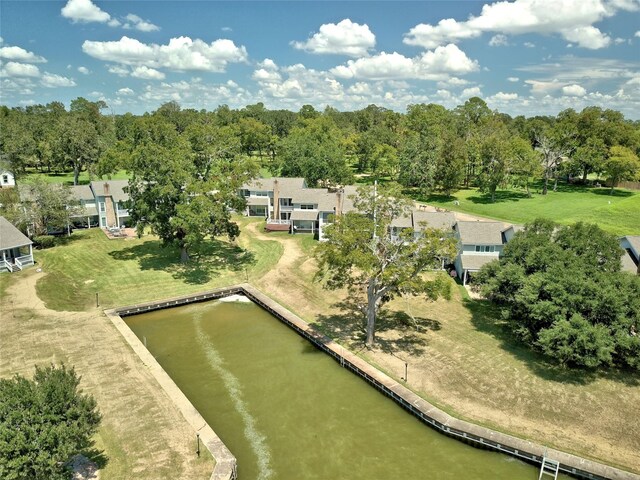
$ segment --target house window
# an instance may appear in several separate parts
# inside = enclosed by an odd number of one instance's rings
[[[312,210],[314,209],[314,205],[312,204],[301,204],[300,207],[301,210]]]
[[[290,198],[281,198],[280,201],[280,205],[283,206],[289,207],[293,206],[292,199]]]
[[[257,191],[253,192],[254,196],[259,197],[266,197],[268,196],[268,192],[264,191]]]
[[[5,184],[9,183],[8,176],[9,175],[3,174],[2,177],[2,183]]]
[[[495,246],[491,245],[492,246],[486,245],[476,245],[475,248],[476,253],[490,253],[495,252]]]
[[[105,212],[106,211],[106,207],[105,202],[101,202],[99,203],[100,207],[100,211],[102,212]]]

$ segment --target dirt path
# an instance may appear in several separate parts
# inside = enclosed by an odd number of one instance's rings
[[[195,434],[164,392],[100,310],[94,309],[88,312],[60,312],[48,310],[37,296],[35,285],[45,274],[30,270],[15,275],[2,300],[0,320],[0,375],[5,378],[17,373],[27,376],[33,375],[33,367],[51,362],[64,362],[73,366],[82,378],[81,389],[95,396],[103,419],[95,444],[108,457],[106,465],[101,471],[101,478],[134,479],[209,479],[213,465],[211,460],[197,459],[192,450]]]

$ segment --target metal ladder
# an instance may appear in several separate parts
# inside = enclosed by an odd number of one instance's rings
[[[541,480],[547,476],[551,477],[555,480],[557,480],[560,465],[558,461],[547,458],[545,453],[543,457],[542,461],[538,480]]]

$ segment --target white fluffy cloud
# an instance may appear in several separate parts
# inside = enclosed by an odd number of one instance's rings
[[[145,20],[134,14],[129,14],[124,18],[125,22],[122,26],[126,29],[133,29],[138,30],[144,32],[148,32],[157,31],[161,29],[149,21]]]
[[[506,79],[510,82],[513,82],[514,83],[519,81],[519,78],[517,77],[509,77]]]
[[[497,47],[500,46],[508,46],[509,44],[508,38],[506,35],[502,34],[496,34],[491,38],[489,42],[489,46]]]
[[[165,78],[165,74],[155,69],[144,66],[136,67],[131,71],[131,76],[137,78],[149,80],[162,80]]]
[[[519,98],[519,97],[517,93],[509,93],[499,92],[486,99],[489,100],[493,100],[501,102],[506,102],[515,100]]]
[[[125,96],[129,96],[134,94],[134,92],[131,88],[127,87],[123,87],[125,88],[120,88],[117,92],[118,95]]]
[[[353,22],[349,19],[345,19],[336,24],[331,23],[321,25],[318,32],[306,41],[302,42],[298,41],[291,42],[294,48],[317,54],[339,54],[354,57],[359,57],[368,55],[368,51],[374,48],[376,43],[375,35],[370,30],[367,24],[362,25]]]
[[[163,68],[178,71],[197,71],[224,72],[229,63],[245,62],[247,58],[247,52],[244,46],[237,47],[232,40],[219,39],[209,44],[199,39],[193,40],[188,37],[171,38],[167,45],[147,44],[131,38],[124,36],[120,40],[103,42],[97,41],[85,41],[82,46],[83,51],[90,56],[102,60],[137,67],[143,66],[156,69]]]
[[[345,78],[381,79],[402,78],[415,78],[416,74],[416,70],[414,60],[396,52],[390,53],[381,52],[381,53],[371,57],[362,58],[355,60],[349,60],[346,65],[341,65],[331,69],[331,73],[338,77]]]
[[[69,0],[66,5],[62,8],[61,12],[62,16],[69,19],[75,23],[89,23],[91,22],[106,23],[112,20],[111,16],[106,12],[102,10],[90,0]]]
[[[470,18],[464,22],[453,19],[443,19],[437,25],[423,24],[415,25],[405,36],[404,43],[429,48],[449,42],[455,42],[478,37],[485,32],[492,32],[504,35],[516,35],[532,33],[545,34],[557,34],[567,40],[585,48],[596,49],[608,46],[611,42],[611,38],[592,25],[613,15],[620,10],[638,10],[638,3],[634,1],[588,0],[515,0],[514,2],[502,1],[484,5],[479,16]]]
[[[480,88],[476,86],[477,87],[472,87],[464,89],[461,93],[461,97],[464,98],[468,98],[476,96],[481,96],[482,94],[481,90]]]
[[[84,75],[88,75],[91,73],[87,67],[81,66],[77,68],[78,72],[79,72]]]
[[[41,84],[45,87],[51,88],[64,87],[71,87],[76,86],[75,80],[59,75],[46,72],[41,79]]]
[[[62,8],[61,12],[62,16],[69,19],[74,23],[91,23],[93,22],[106,24],[111,27],[121,27],[129,30],[133,29],[144,32],[158,31],[159,27],[150,22],[134,14],[128,14],[119,20],[101,9],[90,0],[68,0],[67,4]]]
[[[331,73],[340,78],[372,79],[376,80],[389,79],[413,79],[446,80],[450,74],[464,74],[478,70],[477,62],[468,58],[454,43],[444,46],[439,46],[435,50],[426,52],[416,58],[409,58],[396,52],[390,54],[383,52],[373,56],[350,60],[344,65],[337,66],[331,69]]]
[[[11,61],[3,65],[0,71],[0,75],[3,77],[40,77],[40,71],[38,67],[34,65]]]
[[[16,46],[4,46],[0,48],[0,58],[8,60],[29,63],[45,63],[47,60],[43,57],[37,55],[20,47]]]
[[[587,93],[585,88],[577,84],[571,84],[573,85],[569,85],[562,87],[562,93],[565,95],[570,96],[581,97],[585,95]]]

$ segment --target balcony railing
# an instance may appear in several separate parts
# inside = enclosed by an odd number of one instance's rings
[[[23,255],[25,256],[18,257],[15,259],[15,263],[22,271],[22,267],[34,264],[34,260],[32,255]]]
[[[117,212],[118,216],[120,217],[129,216],[129,212],[128,209],[119,209]]]
[[[2,260],[0,260],[0,271],[4,270],[5,269],[9,272],[13,272],[13,268],[14,268],[9,262]]]
[[[288,225],[292,222],[290,220],[272,219],[271,219],[266,222],[269,224],[273,224]]]

